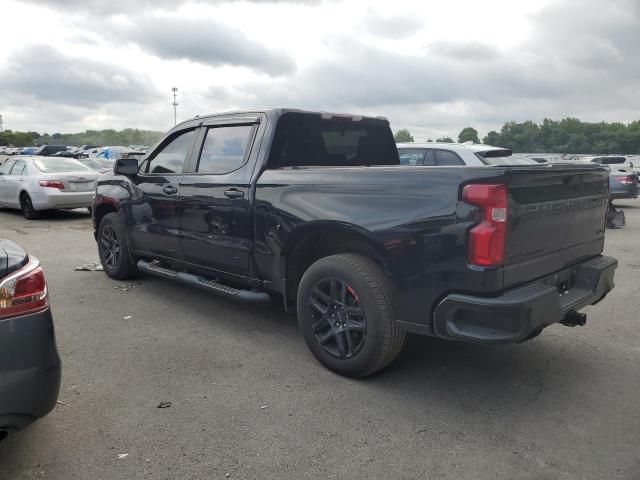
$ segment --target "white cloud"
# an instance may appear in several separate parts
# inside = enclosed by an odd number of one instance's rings
[[[484,132],[509,120],[540,119],[545,117],[576,116],[585,120],[635,120],[640,99],[640,33],[640,4],[635,0],[544,0],[535,2],[452,0],[426,4],[421,0],[352,2],[347,0],[303,1],[182,0],[174,1],[30,0],[26,2],[9,1],[3,22],[3,37],[11,39],[0,54],[0,82],[3,86],[0,110],[9,129],[65,131],[89,128],[169,128],[172,117],[170,87],[179,86],[180,117],[255,106],[288,106],[389,116],[394,129],[409,127],[417,138],[453,135],[469,124]],[[47,72],[36,55],[38,45],[49,46]],[[24,35],[25,24],[29,24],[29,35]]]

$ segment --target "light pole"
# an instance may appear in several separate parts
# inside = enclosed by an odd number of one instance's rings
[[[176,87],[172,87],[173,97],[173,103],[172,103],[174,110],[174,125],[177,124],[177,105],[178,107],[177,98],[177,94],[178,88]]]

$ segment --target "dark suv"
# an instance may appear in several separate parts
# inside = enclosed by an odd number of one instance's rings
[[[50,156],[58,152],[64,151],[67,150],[67,146],[55,145],[43,145],[36,153],[36,155],[41,156]]]

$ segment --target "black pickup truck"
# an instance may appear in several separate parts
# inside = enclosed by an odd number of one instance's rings
[[[608,170],[596,164],[475,167],[402,167],[387,119],[278,109],[197,117],[176,126],[141,160],[119,159],[112,175],[102,175],[97,183],[93,214],[95,236],[104,270],[111,278],[126,279],[141,271],[186,283],[217,294],[253,303],[281,297],[285,309],[295,309],[308,347],[322,364],[341,374],[358,377],[368,375],[388,365],[400,351],[407,331],[449,339],[490,344],[520,342],[538,335],[543,328],[558,322],[571,326],[584,324],[586,316],[578,311],[601,300],[612,289],[617,260],[602,255],[608,199]]]

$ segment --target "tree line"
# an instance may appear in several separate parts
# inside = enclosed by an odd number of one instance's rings
[[[499,131],[492,130],[482,139],[482,143],[494,146],[508,148],[516,152],[539,153],[605,154],[613,153],[626,154],[640,154],[640,121],[635,121],[627,124],[620,122],[601,122],[597,123],[583,122],[574,118],[566,118],[561,120],[544,119],[541,124],[531,121],[517,122],[513,121],[505,123]],[[476,143],[481,143],[477,130],[471,127],[465,127],[458,135],[458,142],[472,141]],[[396,141],[412,142],[413,138],[407,129],[397,130],[395,135]],[[454,141],[449,137],[444,137],[435,141]]]
[[[11,145],[17,147],[36,146],[48,144],[49,145],[63,145],[70,146],[93,145],[103,146],[114,145],[152,145],[160,139],[164,133],[153,131],[128,128],[118,131],[113,129],[95,130],[88,130],[78,133],[71,133],[67,134],[55,133],[51,135],[47,133],[41,134],[37,132],[23,132],[8,130],[0,132],[0,146],[4,146]]]

